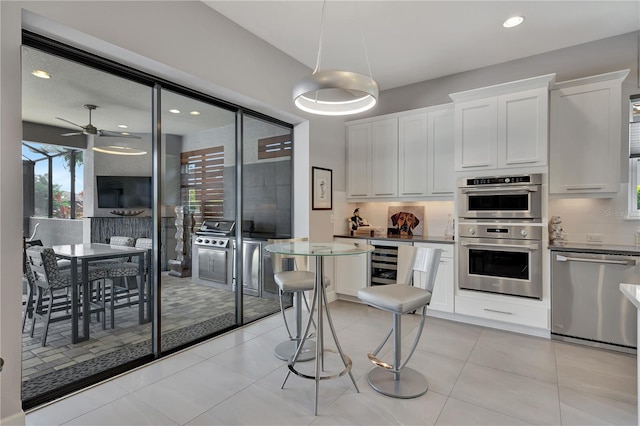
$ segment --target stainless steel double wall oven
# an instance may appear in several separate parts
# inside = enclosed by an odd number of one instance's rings
[[[460,289],[481,291],[537,299],[542,299],[542,174],[537,174],[526,175],[462,178],[458,179],[458,217],[459,261],[458,280]]]

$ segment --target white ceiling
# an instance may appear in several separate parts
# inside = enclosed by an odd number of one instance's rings
[[[640,30],[640,1],[539,1],[357,1],[347,1],[329,1],[326,5],[321,69],[341,68],[368,74],[360,31],[365,39],[373,75],[383,90],[490,65],[633,31]],[[150,88],[28,48],[23,48],[23,120],[76,129],[55,117],[61,117],[81,125],[89,124],[89,115],[83,104],[99,105],[92,115],[92,124],[101,130],[120,131],[117,124],[127,124],[130,133],[147,133],[151,125]],[[203,1],[208,5],[262,39],[313,69],[316,61],[321,16],[322,0],[303,1]],[[163,130],[167,133],[184,134],[233,122],[233,116],[217,108],[166,92],[162,97],[166,109],[177,107],[183,114],[173,115],[163,112]],[[501,27],[502,21],[515,14],[525,15],[525,24],[510,30]],[[37,79],[30,74],[33,69],[45,69],[55,76],[49,80]],[[198,118],[185,113],[195,109],[202,113]]]
[[[366,1],[347,1],[333,0],[326,3],[321,69],[343,69],[368,74],[361,33],[365,40],[373,76],[382,90],[393,88],[504,62],[634,31],[640,30],[640,1]],[[315,65],[317,53],[323,2],[318,0],[302,1],[202,1],[239,25],[312,69]],[[525,16],[525,22],[516,28],[506,29],[502,27],[503,20],[515,15]]]

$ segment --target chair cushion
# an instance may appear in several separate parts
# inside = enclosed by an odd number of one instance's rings
[[[308,271],[285,271],[274,274],[274,279],[277,285],[280,287],[281,291],[285,292],[306,291],[313,290],[315,282],[315,273]],[[330,280],[325,276],[323,280],[325,287],[330,284]]]
[[[102,264],[98,267],[106,271],[106,276],[110,278],[115,277],[122,277],[137,276],[139,273],[139,267],[138,263],[130,262],[122,262],[120,263]]]
[[[305,271],[285,271],[274,274],[275,281],[282,291],[288,292],[312,290],[314,286],[315,276],[313,272]]]
[[[429,304],[432,295],[429,291],[416,287],[404,284],[391,284],[389,285],[383,285],[365,288],[358,291],[358,298],[363,301],[375,307],[397,313],[407,313]]]

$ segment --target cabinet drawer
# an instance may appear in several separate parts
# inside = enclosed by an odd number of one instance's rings
[[[455,296],[455,312],[461,314],[533,327],[545,329],[549,329],[548,310],[546,307],[533,306],[507,302],[482,299],[461,295]]]

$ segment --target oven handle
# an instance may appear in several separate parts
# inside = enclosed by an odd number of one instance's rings
[[[491,188],[461,188],[460,191],[462,194],[481,193],[505,193],[514,194],[525,193],[538,192],[539,188],[536,186],[519,186],[517,187],[511,187],[499,188],[495,187]]]
[[[485,247],[506,248],[523,249],[527,249],[531,251],[538,250],[539,248],[539,244],[525,244],[521,245],[503,244],[481,243],[476,243],[465,241],[461,241],[461,246],[474,247],[478,247],[482,248]]]
[[[562,262],[569,261],[591,263],[609,264],[633,266],[637,265],[637,259],[614,260],[616,259],[597,259],[581,258],[569,257],[560,255],[556,255],[556,260]]]

